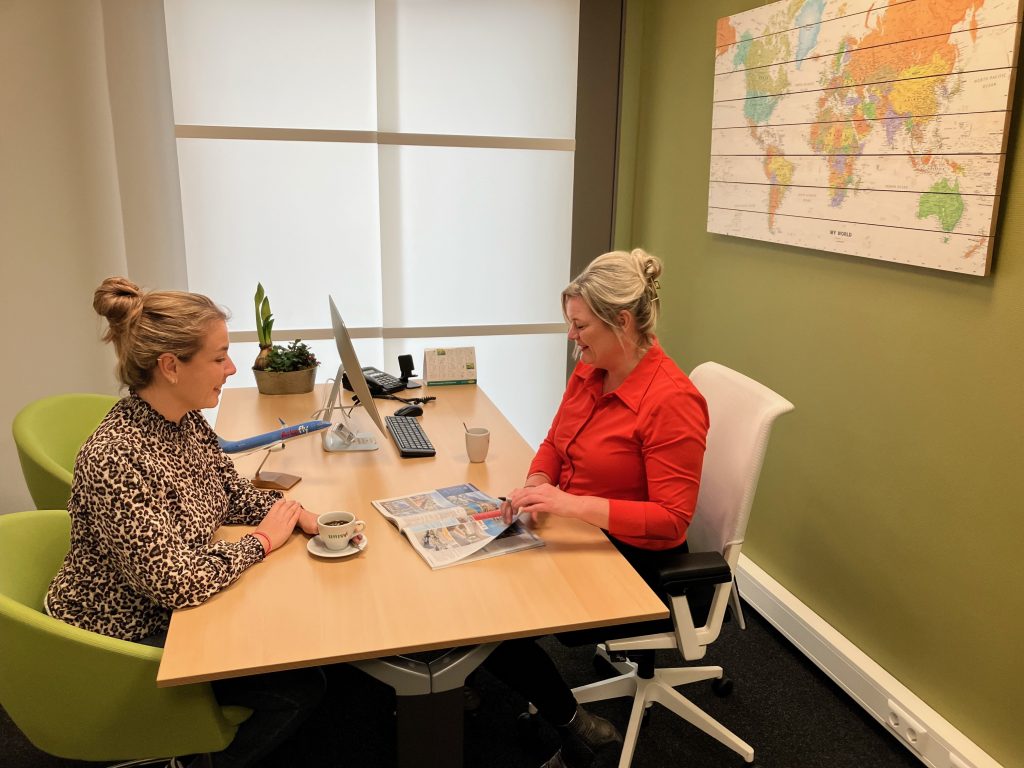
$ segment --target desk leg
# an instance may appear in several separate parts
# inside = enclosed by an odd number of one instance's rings
[[[431,673],[428,663],[404,657],[392,657],[352,662],[355,666],[394,689],[396,694],[397,763],[399,767],[421,765],[425,768],[432,768],[435,764],[428,761],[436,754],[446,750],[420,746],[419,755],[428,759],[416,761],[418,745],[427,745],[436,742],[436,733],[431,733],[434,726],[430,719],[432,715]],[[459,766],[461,766],[461,721],[460,719],[458,748]]]
[[[397,768],[463,768],[464,702],[463,688],[466,677],[489,655],[497,642],[450,650],[439,658],[427,663],[403,657],[358,661],[353,664],[393,688],[396,694]]]
[[[397,721],[397,768],[463,768],[464,695],[460,686],[441,693],[432,693],[425,695],[396,695]]]

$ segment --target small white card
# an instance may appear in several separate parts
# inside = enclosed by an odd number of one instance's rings
[[[459,347],[455,348],[433,348],[424,350],[424,360],[422,369],[424,373],[424,381],[429,385],[448,385],[472,383],[477,383],[477,374],[475,354],[475,347]]]

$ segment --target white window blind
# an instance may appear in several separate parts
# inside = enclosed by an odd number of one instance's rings
[[[570,138],[575,135],[579,2],[559,0],[390,0],[376,3],[377,33],[378,94],[380,130],[414,133]]]
[[[175,119],[180,124],[329,129],[376,130],[375,24],[374,3],[360,0],[165,0],[164,4]]]
[[[564,385],[564,341],[558,294],[569,277],[579,0],[165,0],[165,12],[178,148],[189,286],[230,308],[232,339],[247,339],[254,328],[252,297],[258,280],[269,291],[276,319],[275,340],[283,344],[301,330],[323,362],[320,379],[333,375],[338,359],[329,338],[328,292],[334,296],[349,327],[355,330],[361,362],[397,373],[396,355],[410,353],[420,366],[423,347],[476,345],[482,386],[531,444],[541,441]],[[233,343],[232,354],[240,371],[228,385],[250,385],[255,344]],[[439,335],[431,340],[403,335],[403,329],[426,329]],[[522,334],[508,335],[508,326],[522,326]]]

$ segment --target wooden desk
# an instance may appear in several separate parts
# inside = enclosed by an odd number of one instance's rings
[[[437,457],[401,460],[394,445],[379,435],[380,450],[364,453],[326,453],[318,436],[292,441],[269,458],[265,469],[300,474],[304,479],[288,493],[316,513],[342,509],[357,513],[366,523],[367,547],[360,555],[335,559],[314,558],[305,550],[308,537],[297,531],[285,545],[202,606],[174,611],[157,679],[160,687],[291,668],[377,658],[412,652],[471,645],[511,638],[667,617],[667,609],[597,528],[554,517],[536,529],[546,542],[544,547],[432,572],[407,541],[369,502],[468,481],[497,496],[521,484],[534,452],[477,386],[435,388],[436,401],[425,405],[421,423],[437,449]],[[290,424],[311,418],[323,396],[319,387],[315,394],[287,396],[259,396],[255,389],[225,389],[217,422],[218,434],[230,440],[276,428],[280,417]],[[463,423],[492,430],[487,462],[470,465],[465,449]],[[239,471],[251,477],[263,455],[256,454],[236,460]],[[353,414],[358,428],[377,432],[361,408]],[[222,528],[225,538],[239,539],[249,528]],[[402,404],[378,400],[384,414]]]

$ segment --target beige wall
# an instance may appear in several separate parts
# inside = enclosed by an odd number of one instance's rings
[[[125,261],[109,100],[107,95],[102,14],[99,2],[66,3],[55,0],[3,0],[0,9],[0,114],[4,114],[0,155],[0,252],[4,264],[0,290],[9,345],[0,386],[0,428],[7,437],[0,442],[0,466],[7,481],[0,485],[0,513],[33,507],[22,478],[10,432],[11,419],[22,406],[41,395],[71,391],[113,392],[112,357],[98,343],[98,321],[91,308],[91,291],[105,275],[124,271]]]
[[[1005,766],[1024,765],[1024,743],[1019,732],[1024,635],[1024,569],[1020,555],[1024,534],[1024,203],[1024,153],[1016,124],[1011,139],[995,267],[989,278],[973,278],[705,233],[716,18],[764,4],[747,0],[648,0],[634,5],[630,19],[643,21],[642,33],[631,31],[628,66],[640,98],[635,131],[624,139],[637,149],[631,229],[617,234],[619,245],[643,245],[667,261],[662,342],[685,369],[712,358],[761,380],[794,402],[797,410],[779,422],[769,451],[744,551],[781,583]],[[1018,86],[1015,123],[1023,106]]]
[[[32,507],[9,431],[14,415],[27,403],[43,395],[72,391],[116,392],[111,351],[99,341],[100,323],[91,308],[92,290],[109,274],[126,274],[144,285],[185,286],[180,229],[180,209],[172,128],[152,139],[154,121],[170,114],[162,10],[159,0],[128,4],[123,0],[0,0],[0,204],[0,291],[8,346],[0,379],[0,468],[6,481],[0,487],[0,513]],[[112,93],[118,120],[116,138],[112,116]],[[126,251],[125,230],[131,231],[131,247]],[[122,183],[127,201],[122,214]]]

